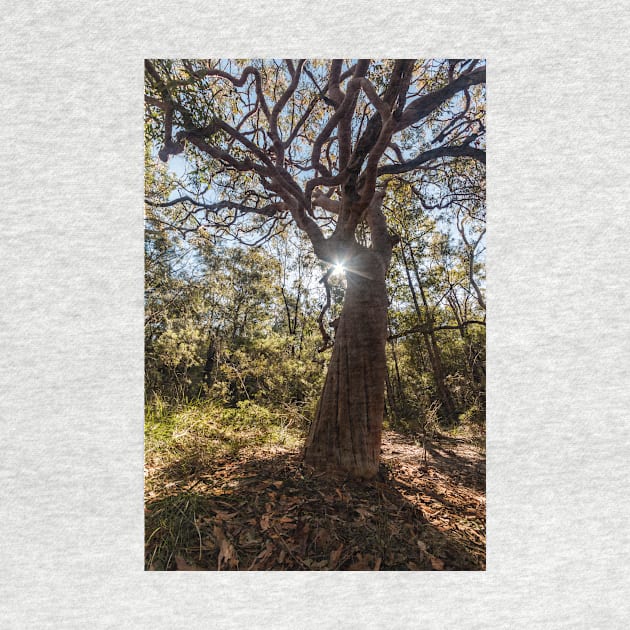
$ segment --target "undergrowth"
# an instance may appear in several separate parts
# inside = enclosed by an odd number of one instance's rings
[[[187,477],[203,470],[216,458],[236,455],[244,449],[271,446],[295,447],[303,440],[307,421],[298,407],[288,405],[271,410],[251,401],[240,401],[235,408],[227,408],[215,401],[198,401],[172,408],[158,399],[147,405],[145,416],[145,457],[148,464],[159,463],[160,468],[169,468],[172,474],[177,469],[181,477]]]
[[[173,563],[173,549],[185,550],[192,547],[199,549],[198,515],[208,511],[207,498],[202,495],[185,489],[191,482],[212,469],[212,464],[220,459],[233,458],[250,449],[269,447],[295,448],[303,442],[307,421],[298,406],[285,405],[271,410],[252,401],[242,401],[232,408],[211,400],[197,401],[181,405],[169,405],[156,397],[145,408],[145,459],[146,463],[145,492],[151,504],[150,516],[147,520],[146,542],[152,550],[148,565],[159,564],[165,566]]]
[[[298,407],[287,405],[275,409],[271,409],[249,400],[238,402],[236,407],[225,407],[222,403],[209,400],[194,401],[185,405],[170,407],[161,400],[157,399],[146,407],[145,418],[145,438],[150,442],[155,441],[162,444],[179,440],[186,436],[202,439],[220,436],[225,441],[245,434],[261,443],[268,441],[282,443],[303,432],[307,421]]]
[[[403,438],[386,437],[380,477],[367,484],[341,478],[328,478],[304,470],[299,452],[309,423],[296,405],[269,407],[248,400],[228,408],[220,401],[202,400],[172,407],[157,399],[147,406],[145,417],[145,567],[150,570],[444,570],[478,570],[484,568],[484,504],[480,497],[483,471],[471,461],[445,450],[448,446]],[[427,447],[433,467],[427,467]]]

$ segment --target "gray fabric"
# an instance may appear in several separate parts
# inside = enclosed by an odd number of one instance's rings
[[[569,628],[623,628],[628,618],[629,503],[626,480],[628,442],[628,144],[628,9],[624,2],[411,2],[175,2],[21,2],[4,11],[1,34],[2,172],[0,415],[2,419],[0,625],[4,628]],[[280,56],[476,56],[488,58],[489,129],[488,334],[488,570],[468,573],[241,573],[144,573],[143,567],[142,457],[143,449],[142,59],[147,56]]]

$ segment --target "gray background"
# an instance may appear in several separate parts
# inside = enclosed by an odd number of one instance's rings
[[[628,12],[626,3],[562,2],[281,2],[168,2],[22,2],[3,12],[1,34],[2,161],[0,414],[2,419],[0,625],[5,628],[447,628],[619,628],[626,627],[629,547],[627,473],[628,425],[628,144]],[[488,571],[455,573],[147,573],[143,572],[142,461],[143,376],[142,123],[143,58],[147,57],[270,56],[476,56],[488,59],[489,128],[488,335]]]

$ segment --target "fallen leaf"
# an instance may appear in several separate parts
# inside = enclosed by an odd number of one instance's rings
[[[263,514],[260,520],[260,524],[262,531],[266,531],[270,526],[271,513],[267,513]]]
[[[238,560],[236,552],[232,544],[227,539],[221,527],[215,526],[213,532],[216,539],[219,544],[219,552],[217,565],[217,569],[221,572],[224,568],[233,569],[237,568],[238,564]]]
[[[373,557],[369,554],[364,555],[360,553],[356,555],[356,561],[351,565],[348,568],[349,571],[367,571],[372,570],[370,566],[369,561]]]
[[[431,556],[430,559],[431,564],[434,570],[444,570],[445,565],[443,561],[438,558]]]
[[[264,567],[264,563],[270,558],[273,553],[274,549],[273,543],[267,540],[265,548],[262,552],[258,554],[250,566],[248,570],[257,570]]]
[[[416,542],[421,551],[423,551],[425,554],[428,551],[427,546],[423,541],[419,540],[416,541]]]
[[[307,522],[299,521],[294,535],[300,555],[304,555],[305,553],[308,540],[308,536],[310,531],[310,526]]]
[[[362,520],[366,520],[365,519],[373,516],[373,513],[369,510],[365,508],[361,507],[358,507],[354,510],[360,515],[361,519]]]
[[[218,570],[221,570],[226,567],[232,569],[238,568],[238,558],[235,550],[232,544],[225,540],[221,544],[218,560]]]
[[[215,517],[217,520],[224,521],[230,520],[238,516],[238,513],[230,513],[223,511],[218,511],[215,513]]]
[[[190,564],[180,556],[176,554],[175,559],[177,570],[182,571],[203,571],[204,569],[194,565]]]
[[[240,534],[239,539],[239,544],[245,547],[252,546],[256,546],[262,542],[261,539],[256,537],[255,533],[249,530],[246,530]]]
[[[337,549],[331,551],[328,565],[331,570],[336,570],[337,566],[344,546],[342,542]]]

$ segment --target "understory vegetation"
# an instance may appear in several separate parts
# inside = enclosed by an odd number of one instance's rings
[[[156,404],[147,415],[145,484],[146,500],[146,569],[156,570],[485,570],[485,460],[482,451],[461,440],[433,433],[431,441],[388,431],[384,434],[381,470],[376,481],[362,484],[351,479],[327,478],[304,469],[301,452],[305,431],[305,417],[291,409],[271,411],[252,402],[228,409],[213,402],[198,402],[170,412]]]
[[[289,424],[293,431],[303,432],[315,412],[343,299],[345,280],[342,271],[328,276],[328,295],[321,281],[326,272],[325,265],[315,260],[298,233],[289,231],[257,249],[226,241],[212,241],[202,233],[183,238],[152,217],[154,209],[149,213],[146,242],[145,379],[147,423],[151,426],[171,426],[176,420],[208,410],[209,416],[257,427]],[[390,298],[388,325],[385,427],[418,434],[436,430],[467,434],[483,440],[485,421],[485,312],[480,307],[470,283],[471,253],[431,214],[416,209],[422,220],[420,238],[400,241],[388,279]],[[477,282],[483,282],[483,264],[472,261]]]
[[[228,569],[357,570],[480,569],[484,567],[485,497],[485,65],[479,59],[335,60],[183,60],[145,60],[145,409],[146,567],[157,570],[223,570]]]
[[[320,395],[330,348],[325,348],[318,320],[327,297],[320,282],[322,267],[306,256],[296,259],[266,256],[264,249],[210,246],[203,241],[194,246],[157,229],[147,235],[145,475],[146,501],[146,568],[153,570],[431,570],[484,568],[485,501],[484,496],[484,326],[458,327],[454,309],[435,303],[444,287],[443,274],[454,273],[445,263],[458,260],[444,235],[437,235],[450,256],[422,271],[425,306],[417,313],[411,292],[421,290],[408,279],[403,263],[393,268],[389,281],[394,298],[390,307],[385,433],[381,471],[377,480],[368,484],[310,476],[300,462],[303,445]],[[343,295],[343,276],[332,276],[328,321],[335,321]],[[443,327],[429,335],[413,331],[428,321]],[[444,392],[450,397],[455,415],[444,412]]]

